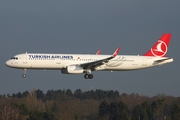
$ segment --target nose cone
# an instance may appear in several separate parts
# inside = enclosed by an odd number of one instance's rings
[[[9,59],[8,61],[6,61],[5,65],[6,63],[6,66],[10,67],[11,65],[11,63]]]

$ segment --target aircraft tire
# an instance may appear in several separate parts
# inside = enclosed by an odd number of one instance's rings
[[[25,78],[26,76],[26,74],[23,74],[22,77]]]
[[[88,79],[89,77],[88,73],[87,75],[86,73],[84,76],[85,79]]]
[[[93,77],[92,73],[91,75],[90,73],[88,76],[89,79],[92,79]]]

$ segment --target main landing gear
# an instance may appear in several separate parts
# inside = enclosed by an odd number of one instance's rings
[[[22,77],[25,78],[26,76],[26,71],[28,70],[24,69],[23,68],[23,73]]]
[[[93,78],[92,71],[89,69],[88,68],[85,72],[86,74],[84,76],[85,79],[92,79]]]
[[[86,79],[92,79],[93,77],[93,75],[91,74],[85,74],[84,77]]]

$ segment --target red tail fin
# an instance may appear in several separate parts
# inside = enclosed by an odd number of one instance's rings
[[[168,47],[170,40],[171,34],[167,33],[165,34],[162,35],[162,36],[153,46],[146,54],[143,55],[145,56],[156,56],[165,57],[168,49]]]

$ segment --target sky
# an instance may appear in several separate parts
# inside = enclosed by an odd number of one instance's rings
[[[61,1],[57,0],[51,1],[47,0],[25,1],[21,0],[13,1],[0,0],[0,7],[0,66],[1,70],[0,77],[0,94],[9,94],[28,91],[35,89],[43,90],[45,94],[49,90],[69,89],[73,91],[80,89],[83,91],[87,91],[90,89],[113,90],[117,90],[120,94],[124,93],[128,94],[135,93],[146,96],[154,96],[160,94],[162,94],[179,97],[180,93],[179,87],[180,83],[180,76],[179,72],[180,64],[179,44],[180,44],[180,20],[179,7],[180,1],[174,0],[154,1],[134,0],[115,0],[111,1],[107,0],[90,1],[84,0],[67,0]],[[91,80],[85,80],[83,74],[77,75],[73,75],[61,74],[61,70],[28,70],[26,78],[22,78],[23,70],[10,68],[5,66],[5,62],[14,55],[27,52],[40,53],[44,53],[91,54],[95,54],[100,49],[102,54],[111,54],[115,51],[117,47],[121,48],[119,55],[140,55],[146,53],[156,41],[160,38],[163,33],[171,33],[172,35],[168,51],[167,56],[175,59],[173,63],[147,69],[132,71],[117,71],[112,73],[109,71],[105,71],[93,72],[94,78]]]

